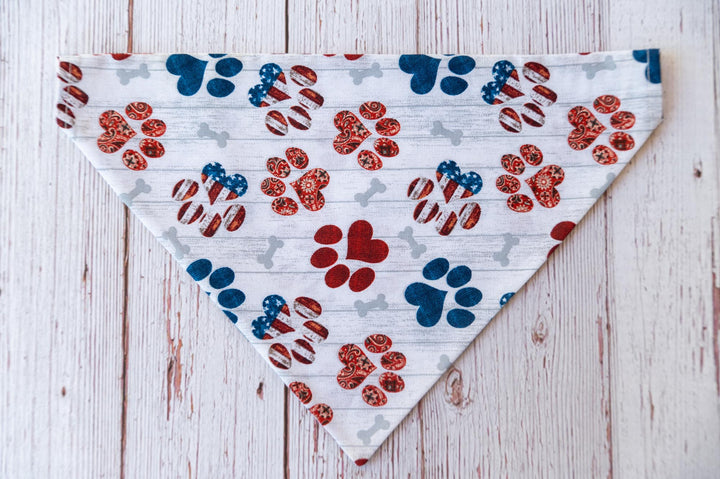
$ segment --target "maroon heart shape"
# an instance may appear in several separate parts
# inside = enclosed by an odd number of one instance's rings
[[[383,261],[387,258],[389,251],[387,243],[378,239],[372,239],[373,231],[371,224],[363,220],[358,220],[351,225],[348,231],[348,238],[347,259],[359,260],[369,263],[379,263]]]

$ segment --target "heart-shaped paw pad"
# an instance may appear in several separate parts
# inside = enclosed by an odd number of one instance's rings
[[[163,145],[155,139],[165,134],[167,125],[160,119],[149,119],[153,112],[152,107],[144,102],[134,102],[127,105],[125,109],[126,118],[120,113],[114,110],[109,110],[102,113],[99,118],[99,124],[104,131],[97,139],[97,144],[100,151],[107,154],[112,154],[122,149],[138,134],[129,122],[138,123],[143,122],[139,126],[140,132],[146,137],[140,140],[137,147],[140,151],[129,148],[123,150],[122,161],[127,168],[138,171],[148,168],[147,158],[161,158],[165,152]]]
[[[522,183],[517,177],[526,172],[526,166],[540,166],[543,162],[543,155],[541,150],[533,145],[526,144],[520,147],[521,158],[512,154],[506,154],[501,159],[501,165],[508,174],[500,175],[496,181],[496,186],[499,191],[510,195],[507,200],[508,207],[513,211],[523,213],[531,211],[534,205],[533,200],[527,195],[518,193],[522,187]],[[564,181],[564,170],[556,165],[548,165],[543,167],[525,181],[534,195],[537,202],[545,208],[553,208],[560,203],[560,195],[556,187]]]
[[[397,135],[400,131],[400,123],[392,118],[385,117],[386,107],[382,103],[369,101],[360,105],[359,112],[362,118],[366,120],[375,121],[375,131],[381,136],[373,142],[373,151],[367,150],[362,150],[358,153],[357,161],[364,169],[373,171],[382,168],[383,163],[380,157],[390,158],[398,155],[400,150],[396,142],[389,137]],[[356,151],[368,137],[374,133],[352,112],[345,110],[337,113],[334,119],[334,124],[340,133],[333,139],[333,147],[340,155],[347,155]]]

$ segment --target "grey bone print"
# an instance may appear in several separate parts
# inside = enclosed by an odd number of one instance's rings
[[[455,146],[460,145],[463,134],[462,130],[457,129],[453,130],[446,129],[443,125],[441,121],[434,121],[433,126],[430,132],[433,136],[442,136],[447,138],[451,140],[451,144]]]
[[[416,259],[426,252],[427,246],[423,244],[419,244],[416,240],[413,235],[413,230],[411,227],[407,227],[397,235],[399,238],[405,240],[409,245],[411,249],[411,256]]]
[[[377,193],[382,193],[386,191],[387,187],[376,178],[371,179],[370,187],[363,193],[359,193],[355,194],[354,199],[363,207],[367,207],[369,204],[369,199]]]
[[[448,356],[444,354],[439,357],[439,360],[436,366],[438,370],[443,371],[447,370],[452,364],[451,363]]]
[[[493,260],[499,262],[503,267],[508,265],[509,263],[508,255],[513,247],[519,244],[519,239],[511,234],[507,233],[503,235],[504,243],[502,250],[498,252],[493,253]]]
[[[354,304],[359,316],[363,317],[367,316],[368,312],[372,310],[386,310],[388,307],[384,294],[379,294],[375,299],[368,302],[364,302],[360,300],[356,300]]]
[[[616,177],[616,175],[612,173],[608,173],[606,177],[606,181],[604,185],[599,188],[595,188],[590,191],[591,197],[595,198],[599,198],[602,194],[609,186],[613,182]]]
[[[585,71],[587,79],[593,79],[599,71],[604,70],[616,70],[616,65],[611,55],[607,55],[603,62],[589,63],[582,66],[583,71]]]
[[[170,227],[168,230],[163,232],[162,237],[165,240],[170,242],[173,247],[175,251],[174,255],[177,259],[181,259],[190,252],[190,247],[180,242],[177,236],[177,231],[175,227]]]
[[[270,236],[268,239],[268,248],[266,252],[257,256],[258,263],[263,264],[266,269],[271,269],[274,264],[272,260],[274,255],[278,249],[284,247],[284,242],[280,240],[275,236]]]
[[[208,124],[203,122],[199,126],[199,128],[197,132],[197,136],[201,138],[210,138],[216,140],[218,147],[223,148],[227,147],[227,141],[229,138],[228,132],[224,131],[218,132],[210,129]]]
[[[369,445],[371,441],[372,436],[381,429],[385,430],[390,428],[390,423],[385,419],[383,415],[379,414],[375,416],[375,422],[369,429],[365,430],[359,430],[357,433],[357,437],[362,441],[363,445]]]
[[[115,72],[120,81],[120,84],[124,85],[128,85],[133,78],[138,77],[146,79],[150,77],[150,73],[148,69],[147,64],[141,63],[138,68],[134,70],[124,69],[120,69]]]
[[[348,71],[353,80],[354,85],[360,85],[365,77],[372,77],[381,78],[383,75],[379,63],[374,62],[369,69],[352,69]]]
[[[133,205],[133,200],[142,193],[149,193],[152,189],[149,185],[145,183],[143,179],[138,178],[135,183],[135,187],[131,191],[127,193],[123,193],[119,195],[120,200],[129,207]]]

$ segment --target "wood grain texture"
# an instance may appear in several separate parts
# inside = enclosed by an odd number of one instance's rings
[[[49,2],[0,0],[0,357],[0,477],[429,477],[714,477],[720,468],[720,170],[720,7],[716,1],[472,1],[211,0],[200,2],[162,0]],[[414,410],[364,468],[356,468],[311,416],[284,390],[281,381],[135,218],[125,223],[122,204],[53,123],[55,54],[125,50],[129,42],[135,52],[202,51],[342,53],[373,52],[553,53],[655,46],[662,48],[665,121],[627,169],[552,258],[515,297]],[[123,323],[129,340],[123,348]]]

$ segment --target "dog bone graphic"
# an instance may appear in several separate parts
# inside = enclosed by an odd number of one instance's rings
[[[455,146],[460,145],[463,134],[462,130],[457,129],[453,130],[446,129],[443,125],[441,121],[434,121],[433,126],[430,132],[433,136],[442,136],[447,138],[451,140],[451,144]]]
[[[388,308],[388,304],[386,303],[384,294],[380,294],[373,300],[365,303],[359,300],[355,301],[354,305],[360,317],[365,317],[369,311],[374,310],[385,310]]]
[[[147,64],[141,63],[138,68],[134,70],[124,69],[117,70],[116,74],[120,80],[120,84],[124,85],[128,85],[133,78],[138,77],[146,79],[150,77],[150,73],[148,69]]]
[[[493,253],[493,259],[501,264],[501,266],[507,266],[509,263],[508,255],[512,248],[514,246],[519,244],[519,239],[511,234],[507,233],[503,235],[504,243],[502,250],[498,252]]]
[[[413,230],[411,227],[407,227],[397,235],[399,238],[404,240],[408,243],[411,248],[411,256],[416,259],[420,257],[427,249],[426,245],[418,244],[416,240],[413,235]]]
[[[608,55],[603,62],[589,63],[582,66],[583,71],[585,71],[587,79],[592,79],[595,77],[596,73],[602,70],[616,70],[616,65],[612,56]]]
[[[377,193],[382,193],[386,191],[387,187],[376,178],[372,178],[369,189],[363,193],[357,193],[354,198],[362,207],[367,207],[369,203],[369,199]]]
[[[380,69],[380,65],[376,62],[371,65],[371,68],[367,69],[353,69],[349,71],[350,76],[353,77],[353,83],[356,85],[360,85],[365,77],[373,77],[380,78],[384,75]]]
[[[272,259],[274,255],[278,249],[284,247],[284,242],[276,237],[271,235],[268,239],[269,246],[266,252],[257,256],[258,263],[263,264],[267,270],[273,268],[273,263]]]
[[[369,445],[371,441],[372,436],[381,429],[387,429],[390,427],[390,423],[384,419],[383,415],[380,414],[375,416],[375,423],[369,429],[365,430],[359,430],[357,433],[357,437],[361,440],[364,445]]]
[[[208,138],[215,139],[219,148],[224,148],[227,146],[227,141],[229,138],[229,134],[225,131],[218,132],[210,129],[208,124],[203,122],[199,126],[199,128],[197,132],[197,136],[201,138]]]
[[[180,242],[177,236],[177,231],[175,227],[170,227],[168,230],[163,232],[162,237],[165,240],[170,242],[174,248],[175,252],[174,254],[177,259],[181,259],[190,252],[190,247]]]
[[[146,184],[143,179],[138,178],[135,183],[135,187],[129,192],[120,194],[119,196],[122,202],[125,203],[128,207],[132,206],[134,198],[136,198],[139,194],[143,193],[147,193],[151,191],[150,185]]]

